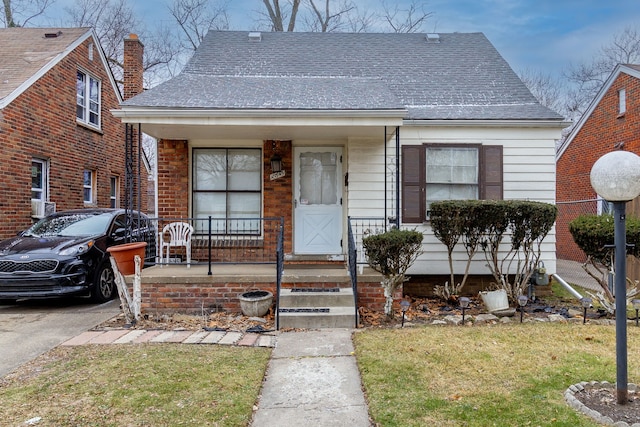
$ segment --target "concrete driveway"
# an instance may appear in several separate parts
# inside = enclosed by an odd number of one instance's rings
[[[40,355],[73,337],[117,315],[120,311],[118,299],[99,305],[89,303],[83,299],[74,299],[20,301],[14,305],[0,305],[0,377],[4,376],[26,362]]]

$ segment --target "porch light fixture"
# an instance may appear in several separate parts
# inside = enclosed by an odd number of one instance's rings
[[[583,324],[586,324],[587,311],[590,306],[591,308],[592,300],[592,299],[588,297],[582,297],[580,301],[583,308]]]
[[[282,170],[282,157],[278,154],[277,143],[274,141],[272,144],[272,155],[270,159],[271,170],[273,174],[274,173],[281,172]]]
[[[518,303],[518,304],[520,307],[520,323],[524,322],[523,321],[523,318],[524,308],[526,305],[528,301],[528,297],[525,295],[519,295],[517,299]]]
[[[460,306],[462,310],[462,325],[464,325],[465,321],[465,312],[467,308],[468,308],[470,303],[470,299],[467,297],[460,297],[459,300]]]
[[[401,327],[403,327],[404,326],[405,314],[408,310],[410,306],[410,305],[409,301],[405,300],[403,300],[400,302],[402,314],[402,318]]]
[[[636,314],[635,319],[636,326],[639,326],[639,319],[640,303],[640,299],[633,299],[631,302],[632,305],[635,310]]]
[[[271,168],[272,173],[282,172],[282,158],[279,154],[275,153],[274,153],[271,158],[270,160]]]
[[[626,233],[625,218],[626,202],[634,199],[640,195],[640,157],[628,151],[619,150],[607,153],[598,159],[594,164],[590,173],[591,184],[596,193],[609,202],[613,202],[614,223],[615,269],[614,285],[616,328],[616,398],[619,405],[628,405],[627,340],[626,297]]]

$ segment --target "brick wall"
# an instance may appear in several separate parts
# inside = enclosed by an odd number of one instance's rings
[[[557,163],[557,180],[556,201],[561,202],[594,199],[596,195],[590,184],[590,172],[595,161],[603,155],[614,150],[617,144],[624,144],[624,149],[640,155],[640,79],[621,73],[613,83],[560,158]],[[584,256],[568,233],[568,223],[572,220],[567,213],[560,212],[557,223],[557,256],[561,259],[583,260]],[[626,90],[626,114],[618,115],[619,107],[618,93],[621,88]]]
[[[199,283],[186,283],[189,281],[177,279],[174,283],[142,283],[142,313],[166,313],[201,314],[203,309],[207,312],[240,312],[238,294],[257,289],[270,291],[275,297],[275,283],[253,282],[234,283],[228,282],[219,283],[213,282],[206,277]],[[358,284],[358,306],[381,312],[384,310],[385,299],[383,290],[379,282],[364,282]],[[290,283],[283,286],[290,287],[328,287],[345,286],[334,283]],[[394,308],[399,309],[399,303],[403,294],[402,290],[398,290],[394,296]]]
[[[264,142],[263,146],[264,196],[264,217],[284,217],[285,228],[284,231],[284,249],[285,253],[292,253],[293,249],[292,244],[293,235],[292,230],[292,210],[293,196],[292,145],[291,141],[273,141],[269,140]],[[270,160],[273,154],[274,144],[277,152],[282,158],[282,168],[286,176],[274,180],[270,180],[271,170]]]
[[[84,207],[83,198],[83,169],[95,170],[97,174],[97,206],[110,207],[110,176],[120,176],[120,195],[124,197],[124,129],[120,121],[111,115],[110,110],[118,107],[118,99],[92,39],[88,39],[67,56],[0,112],[0,184],[3,189],[0,201],[0,238],[6,238],[31,225],[31,162],[33,157],[50,161],[49,190],[49,201],[55,202],[57,211]],[[101,131],[76,123],[76,80],[79,67],[102,81]],[[93,61],[89,60],[89,45],[93,46]]]
[[[189,218],[189,158],[188,145],[187,141],[181,140],[159,140],[158,145],[157,172],[158,185],[157,183],[158,192],[157,197],[158,209],[157,216],[161,218]]]

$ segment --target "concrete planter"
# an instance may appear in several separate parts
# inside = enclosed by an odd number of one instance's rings
[[[266,315],[273,302],[273,297],[272,292],[260,290],[253,290],[255,291],[250,291],[239,294],[240,305],[242,313],[246,316],[253,317],[262,317]]]

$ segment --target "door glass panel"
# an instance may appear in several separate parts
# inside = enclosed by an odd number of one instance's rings
[[[318,204],[327,205],[333,205],[337,204],[337,156],[335,152],[325,152],[323,153],[311,152],[300,153],[300,204],[305,205],[314,205]]]

